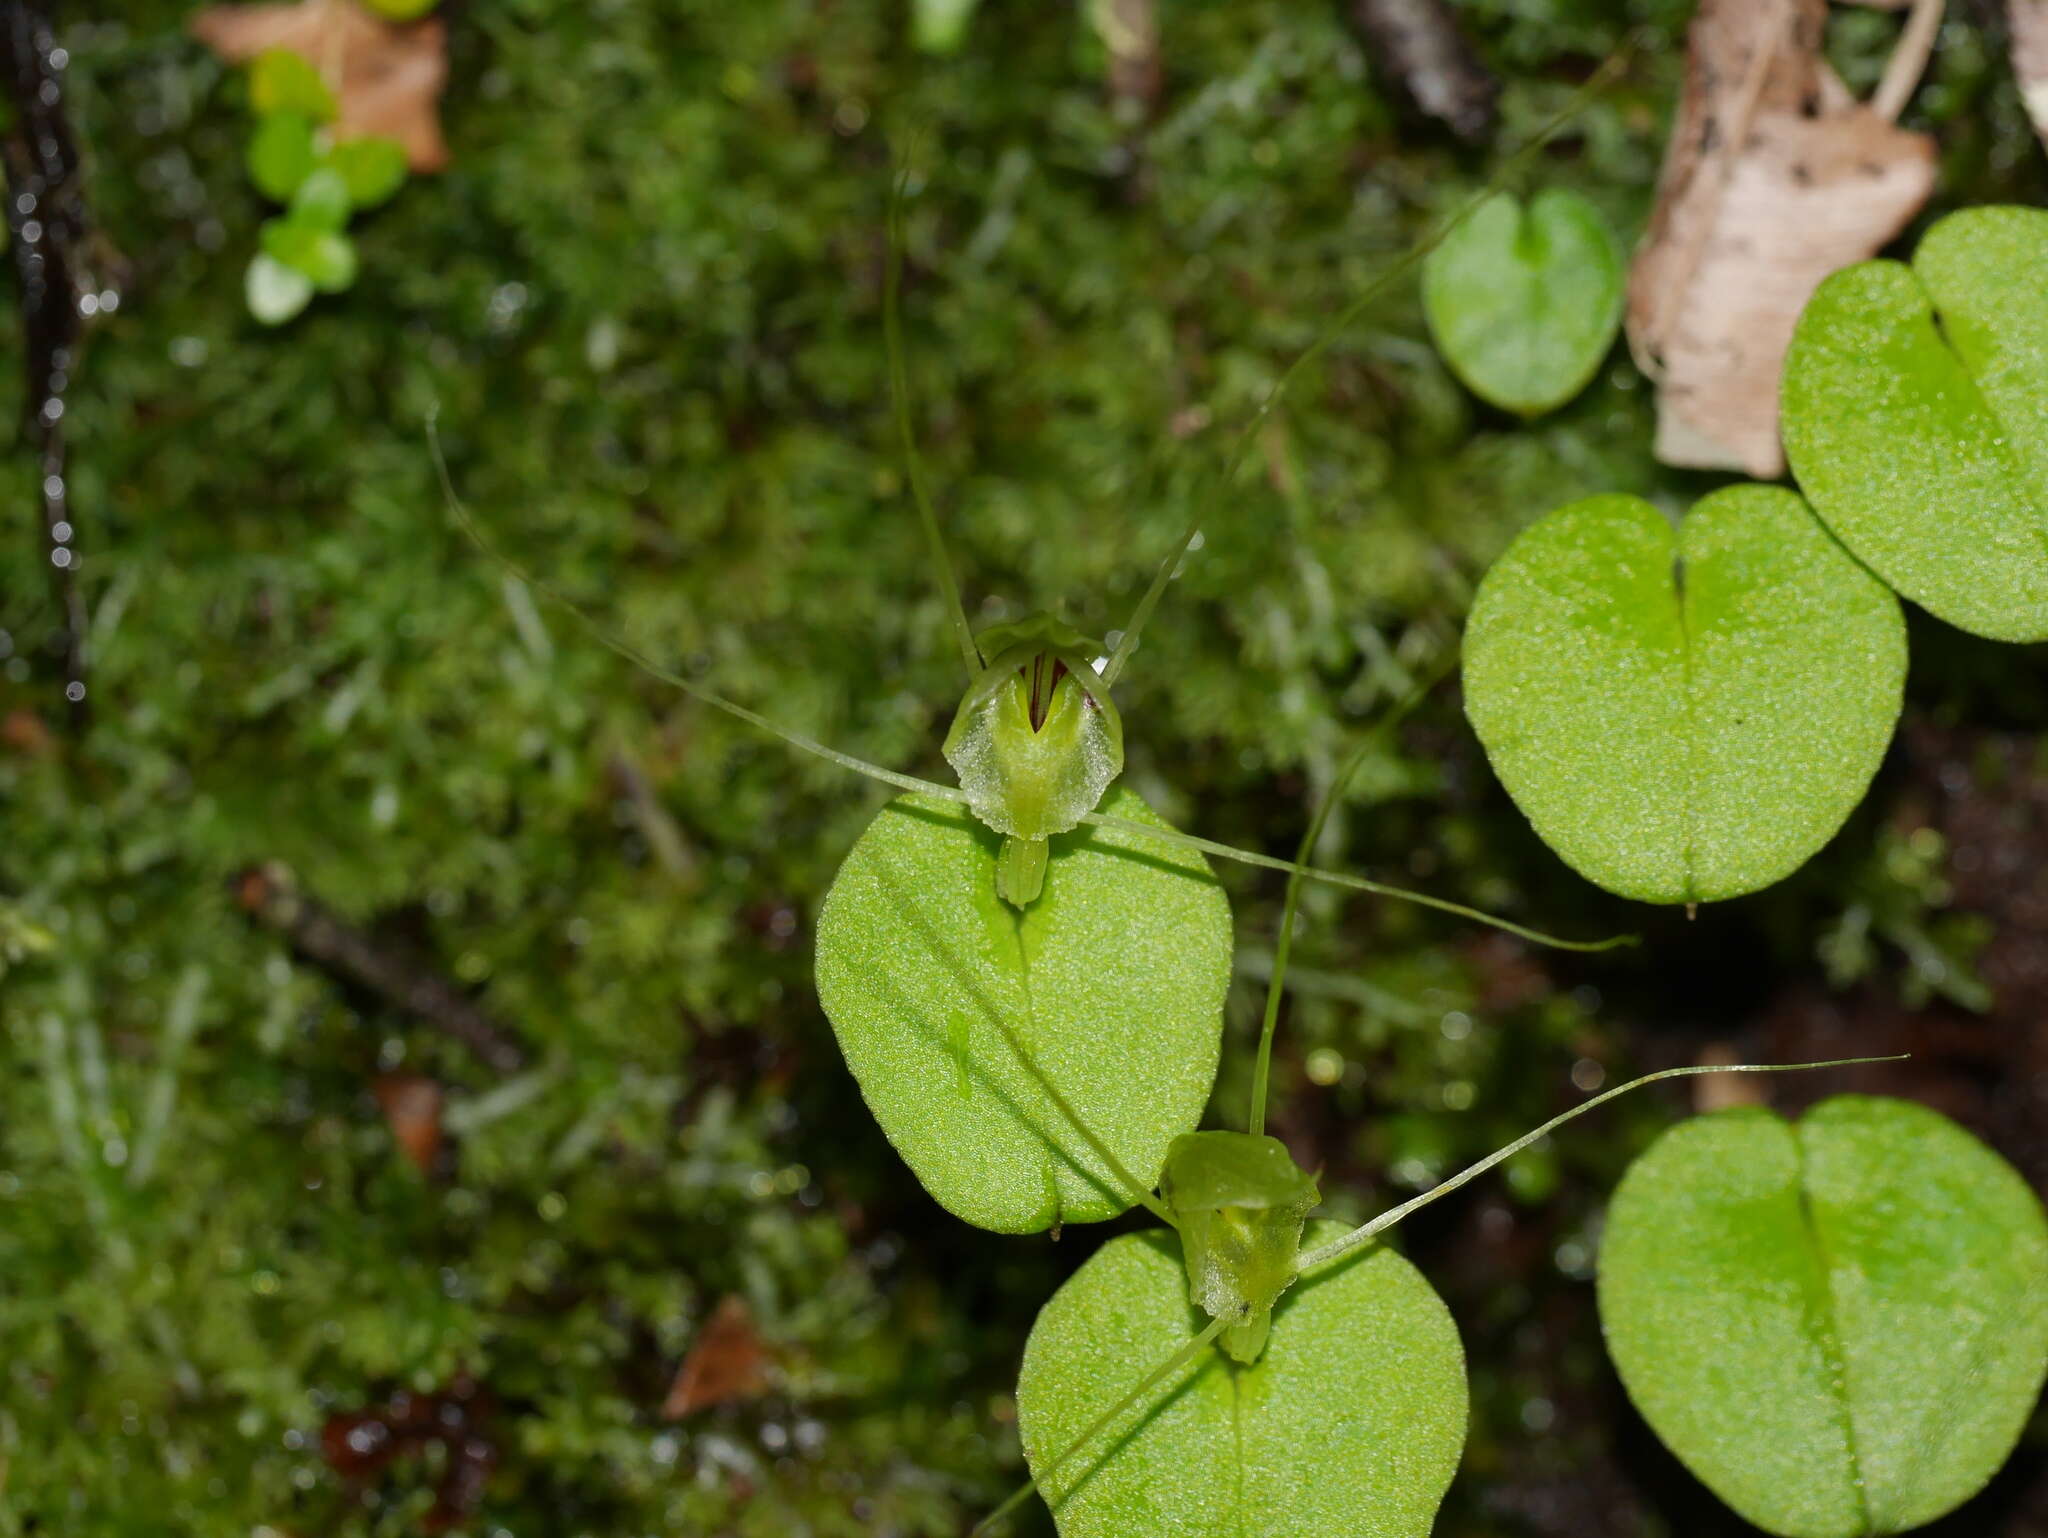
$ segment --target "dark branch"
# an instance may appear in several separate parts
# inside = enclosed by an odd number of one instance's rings
[[[28,0],[8,0],[0,38],[14,125],[1,150],[7,181],[6,211],[23,325],[27,379],[22,434],[37,456],[38,482],[53,592],[60,617],[66,695],[77,718],[84,718],[86,613],[79,581],[74,525],[69,508],[63,416],[86,296],[100,306],[83,257],[89,230],[75,146],[64,111],[65,52],[56,42],[47,7]]]
[[[341,980],[363,988],[464,1043],[490,1068],[511,1074],[523,1066],[527,1055],[510,1033],[452,983],[409,955],[403,954],[342,920],[312,897],[300,891],[290,870],[274,862],[246,869],[233,880],[236,902],[261,925],[282,934],[301,957]]]
[[[1484,66],[1460,30],[1453,8],[1446,0],[1352,0],[1352,15],[1382,76],[1406,94],[1422,114],[1446,124],[1459,138],[1473,144],[1486,140],[1494,133],[1499,83]]]

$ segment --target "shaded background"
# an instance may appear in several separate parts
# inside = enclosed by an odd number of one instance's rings
[[[845,750],[932,777],[960,680],[890,440],[879,310],[892,149],[915,146],[906,317],[921,436],[977,621],[1053,606],[1096,633],[1116,627],[1197,497],[1216,509],[1120,689],[1135,788],[1205,835],[1285,854],[1362,725],[1442,653],[1486,564],[1524,524],[1579,494],[1639,490],[1676,509],[1716,482],[1652,465],[1648,388],[1621,354],[1568,409],[1525,428],[1467,398],[1426,345],[1412,283],[1378,303],[1301,382],[1227,497],[1217,483],[1233,435],[1295,351],[1641,24],[1652,41],[1522,180],[1586,191],[1630,240],[1642,226],[1681,63],[1685,4],[1477,0],[1461,16],[1500,100],[1459,133],[1412,110],[1341,4],[1173,4],[1150,108],[1106,88],[1110,60],[1077,10],[988,0],[957,57],[920,57],[894,0],[451,4],[450,167],[360,223],[361,280],[277,333],[246,318],[241,275],[265,209],[243,174],[244,86],[183,33],[186,5],[137,0],[113,20],[67,11],[71,104],[101,238],[131,272],[83,350],[66,417],[94,657],[92,725],[65,711],[29,454],[0,455],[0,809],[0,1015],[0,1533],[295,1534],[937,1534],[958,1532],[1021,1478],[1010,1390],[1032,1314],[1102,1233],[1000,1239],[956,1224],[925,1196],[866,1115],[809,988],[811,917],[878,790],[693,705],[530,606],[446,522],[421,427],[437,402],[454,475],[499,537],[650,652]],[[2048,1183],[2048,796],[2041,652],[1965,638],[1915,614],[1906,721],[1866,805],[1819,858],[1775,890],[1683,919],[1593,891],[1541,847],[1494,781],[1447,685],[1361,774],[1321,856],[1574,935],[1642,930],[1638,952],[1567,957],[1394,904],[1309,892],[1274,1122],[1346,1216],[1368,1213],[1618,1077],[1719,1052],[1750,1061],[1912,1050],[1901,1068],[1759,1082],[1787,1110],[1852,1084],[1930,1102]],[[1473,1363],[1473,1433],[1440,1533],[1590,1538],[1741,1533],[1631,1414],[1602,1353],[1589,1284],[1604,1192],[1688,1094],[1626,1102],[1405,1227],[1404,1245],[1450,1301]],[[1991,197],[2041,202],[2048,182],[1983,7],[1960,5],[1909,118],[1944,146],[1936,212]],[[1228,868],[1242,960],[1214,1117],[1239,1118],[1279,881]],[[2039,1417],[2009,1469],[1941,1534],[2048,1534],[2048,1427]],[[729,1402],[664,1419],[677,1365],[724,1297],[749,1317]],[[1844,10],[1830,47],[1852,86],[1874,81],[1896,20]],[[416,1168],[392,1130],[438,1094],[440,1145]],[[341,979],[343,941],[386,972],[384,988]],[[421,1410],[454,1416],[452,1439],[407,1438]]]

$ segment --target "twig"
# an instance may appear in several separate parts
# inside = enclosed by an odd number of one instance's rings
[[[697,872],[697,862],[683,834],[639,764],[624,748],[613,750],[607,766],[631,808],[636,823],[657,861],[668,875],[685,884],[694,882]]]
[[[283,935],[304,959],[337,977],[364,988],[464,1043],[487,1065],[504,1074],[522,1068],[527,1054],[510,1033],[450,981],[352,926],[299,889],[290,870],[277,862],[271,862],[244,870],[232,880],[236,902],[260,924]]]
[[[34,448],[53,593],[61,620],[65,693],[77,721],[85,719],[87,614],[79,583],[74,524],[69,511],[63,414],[80,331],[81,298],[94,287],[83,271],[83,250],[88,231],[76,150],[65,114],[63,77],[68,55],[56,42],[46,6],[30,0],[8,0],[0,36],[15,130],[4,143],[8,221],[23,329],[27,383],[23,411],[23,436]]]
[[[1896,121],[1916,90],[1932,52],[1945,7],[1945,0],[1916,0],[1870,104],[1872,110],[1887,121]]]
[[[1109,94],[1119,104],[1128,103],[1131,114],[1140,121],[1150,120],[1157,107],[1164,82],[1159,20],[1155,0],[1093,0],[1092,19],[1109,55],[1107,78]]]
[[[1475,144],[1490,138],[1497,123],[1496,102],[1500,87],[1461,32],[1452,7],[1443,0],[1353,0],[1352,13],[1376,63],[1424,115],[1444,123],[1461,139]]]

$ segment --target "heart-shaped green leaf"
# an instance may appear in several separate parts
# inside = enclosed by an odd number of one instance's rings
[[[258,231],[264,255],[303,276],[319,291],[332,293],[346,289],[354,280],[358,267],[355,247],[348,237],[308,224],[296,215],[266,220]]]
[[[279,112],[296,112],[315,122],[330,122],[338,113],[338,104],[319,72],[307,59],[291,49],[276,47],[264,49],[250,61],[248,75],[251,107],[260,117]]]
[[[1844,544],[1902,594],[1963,629],[1994,639],[2026,642],[2048,638],[2048,291],[2048,210],[1987,206],[1954,213],[1930,228],[1909,266],[1893,261],[1868,262],[1837,272],[1821,285],[1802,314],[1787,357],[1782,388],[1783,431],[1788,458],[1807,497]]]
[[[1638,1410],[1691,1470],[1748,1521],[1787,1538],[1849,1538],[1901,1532],[1937,1519],[1980,1488],[2011,1451],[2048,1370],[2048,1226],[2033,1191],[2001,1158],[1945,1118],[1908,1102],[1851,1096],[1823,1102],[1794,1127],[1758,1108],[1700,1117],[1670,1130],[1631,1167],[1613,1199],[1600,1252],[1599,1304],[1609,1349]]]
[[[912,35],[915,46],[921,51],[932,54],[949,54],[957,52],[964,44],[978,0],[912,0]]]
[[[1429,327],[1448,365],[1470,389],[1488,402],[1527,417],[1550,410],[1579,393],[1605,358],[1620,325],[1625,282],[1621,253],[1601,213],[1581,195],[1560,188],[1539,192],[1526,207],[1506,193],[1490,197],[1457,226],[1427,255],[1422,272],[1422,294]]]
[[[297,112],[276,112],[260,119],[247,147],[245,162],[252,181],[265,196],[279,203],[287,203],[316,166],[313,122]]]
[[[345,187],[347,202],[357,210],[375,207],[393,196],[406,179],[408,167],[404,149],[395,139],[379,136],[366,136],[343,141],[334,145],[327,155],[327,165],[339,175]]]
[[[1720,900],[1758,889],[1794,870],[1837,830],[1874,773],[1899,713],[1907,649],[1902,617],[1891,593],[1840,548],[1793,493],[1749,484],[1715,492],[1696,505],[1677,530],[1649,503],[1627,496],[1598,496],[1555,511],[1524,532],[1484,577],[1468,625],[1463,656],[1466,710],[1499,776],[1543,839],[1586,878],[1624,896],[1664,903]]]
[[[1177,1238],[1162,1230],[1113,1239],[1088,1260],[1040,1312],[1027,1344],[1017,1393],[1024,1450],[1064,1538],[1259,1534],[1261,1538],[1328,1538],[1337,1534],[1425,1538],[1459,1461],[1468,1418],[1463,1350],[1448,1310],[1422,1275],[1391,1249],[1370,1245],[1301,1280],[1279,1301],[1263,1355],[1249,1366],[1234,1365],[1213,1347],[1172,1375],[1073,1458],[1047,1469],[1084,1430],[1208,1323],[1190,1305]],[[1311,1223],[1308,1243],[1343,1234],[1343,1224]]]
[[[346,180],[342,173],[330,164],[318,168],[303,181],[292,198],[289,213],[293,223],[309,229],[337,233],[346,228],[351,212],[351,201]]]
[[[251,315],[264,325],[280,325],[298,315],[311,299],[314,291],[311,279],[301,272],[279,261],[266,252],[259,252],[252,260],[245,274],[245,300]]]
[[[1090,825],[1053,838],[1041,897],[1021,914],[996,894],[996,859],[1001,840],[960,805],[908,796],[885,807],[848,854],[822,907],[817,926],[816,982],[846,1059],[877,1121],[934,1198],[964,1220],[1002,1232],[1021,1232],[1115,1216],[1138,1199],[1102,1156],[1103,1148],[1149,1192],[1174,1138],[1196,1127],[1215,1075],[1232,950],[1229,906],[1200,855],[1132,833]],[[1102,804],[1105,813],[1151,823],[1159,821],[1136,795],[1119,787]]]

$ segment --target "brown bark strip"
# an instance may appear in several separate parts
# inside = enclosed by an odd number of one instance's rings
[[[450,981],[352,926],[299,889],[291,872],[280,863],[271,862],[242,871],[232,882],[237,903],[260,924],[281,934],[301,957],[335,977],[364,988],[467,1045],[486,1065],[504,1074],[523,1067],[527,1055],[511,1034]]]
[[[1352,15],[1377,67],[1406,94],[1422,114],[1445,124],[1462,140],[1477,144],[1490,138],[1496,126],[1499,83],[1479,59],[1459,27],[1453,8],[1442,0],[1353,0]]]

